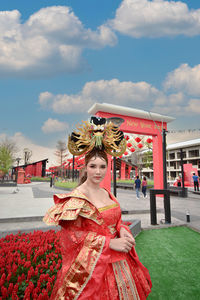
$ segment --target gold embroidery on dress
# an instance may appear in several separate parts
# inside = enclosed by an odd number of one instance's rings
[[[102,207],[98,208],[98,209],[100,212],[111,209],[112,208],[116,207],[119,205],[116,203]]]
[[[59,221],[64,220],[75,220],[77,219],[79,215],[85,218],[92,220],[98,224],[99,225],[103,224],[103,219],[98,216],[99,213],[96,207],[87,200],[87,197],[80,192],[76,190],[75,190],[68,194],[56,194],[55,197],[59,198],[57,199],[62,199],[66,198],[66,201],[59,203],[56,204],[48,210],[46,214],[43,219],[44,222],[48,225],[59,225]]]
[[[138,300],[140,299],[138,294],[136,286],[134,280],[130,271],[130,269],[126,260],[122,260],[117,262],[112,263],[113,269],[117,284],[120,300]]]
[[[105,237],[101,236],[97,237],[95,233],[89,233],[86,239],[82,248],[74,262],[71,266],[67,272],[63,281],[63,285],[58,291],[55,300],[65,299],[65,295],[67,288],[70,293],[69,299],[77,300],[80,295],[87,284],[91,277],[95,267],[102,252],[105,242]],[[95,238],[97,239],[95,244],[94,242]],[[90,261],[87,260],[90,259]],[[80,279],[81,276],[81,281]]]
[[[116,225],[117,224],[111,224],[113,225],[108,225],[109,230],[111,234],[115,234],[117,232]]]

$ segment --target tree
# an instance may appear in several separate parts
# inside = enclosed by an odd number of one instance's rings
[[[62,176],[64,172],[63,171],[63,163],[65,159],[68,155],[67,151],[67,147],[66,143],[60,140],[57,143],[56,147],[57,151],[56,149],[55,154],[58,158],[58,161],[62,171]]]
[[[145,167],[148,168],[152,167],[153,161],[152,155],[152,151],[151,150],[147,150],[149,151],[144,152],[143,157],[143,162]]]
[[[5,174],[7,174],[13,163],[15,159],[14,157],[15,153],[17,150],[15,143],[8,139],[4,139],[0,144],[0,170],[4,179]]]

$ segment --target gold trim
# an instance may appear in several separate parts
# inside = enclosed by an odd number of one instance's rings
[[[90,232],[85,239],[84,244],[74,262],[71,266],[67,272],[63,281],[62,287],[58,291],[55,300],[68,299],[72,299],[77,300],[80,295],[87,284],[91,277],[98,260],[103,250],[105,243],[106,238],[102,236],[98,236],[94,233]],[[65,296],[67,289],[69,292]]]
[[[112,208],[116,207],[119,205],[116,203],[102,207],[98,208],[99,212],[100,212],[111,209]]]
[[[88,277],[84,284],[83,285],[81,289],[77,295],[74,300],[78,299],[78,298],[83,290],[87,284],[91,277],[93,272],[98,260],[99,260],[99,258],[103,250],[103,248],[105,244],[106,239],[107,238],[103,237],[103,241],[99,252],[94,263],[93,267],[91,268],[91,272]]]
[[[133,278],[128,264],[126,260],[122,260],[117,262],[112,263],[114,273],[118,288],[119,296],[120,300],[140,300],[140,299],[136,286],[135,282]]]

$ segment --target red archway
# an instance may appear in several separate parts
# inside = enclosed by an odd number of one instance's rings
[[[120,128],[123,132],[152,136],[153,150],[154,181],[154,189],[163,189],[163,161],[162,138],[162,129],[167,130],[167,123],[168,123],[174,120],[174,118],[167,116],[162,115],[155,113],[145,111],[126,107],[104,103],[103,104],[95,103],[88,111],[89,114],[107,118],[111,118],[116,117],[121,118],[125,121],[121,124]],[[104,180],[103,186],[109,190],[111,189],[111,171],[110,173],[111,165],[111,157],[109,160],[108,171]]]

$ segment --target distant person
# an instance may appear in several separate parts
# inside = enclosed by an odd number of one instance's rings
[[[146,193],[147,185],[147,181],[145,176],[144,175],[142,182],[142,189],[143,197],[146,198],[147,197]]]
[[[180,175],[177,179],[177,186],[180,187],[181,187],[181,179]]]
[[[193,177],[192,175],[194,186],[194,191],[199,191],[199,177],[194,173],[193,172]]]
[[[139,176],[136,176],[135,185],[137,199],[141,198],[140,197],[140,193],[141,179],[140,181]]]

